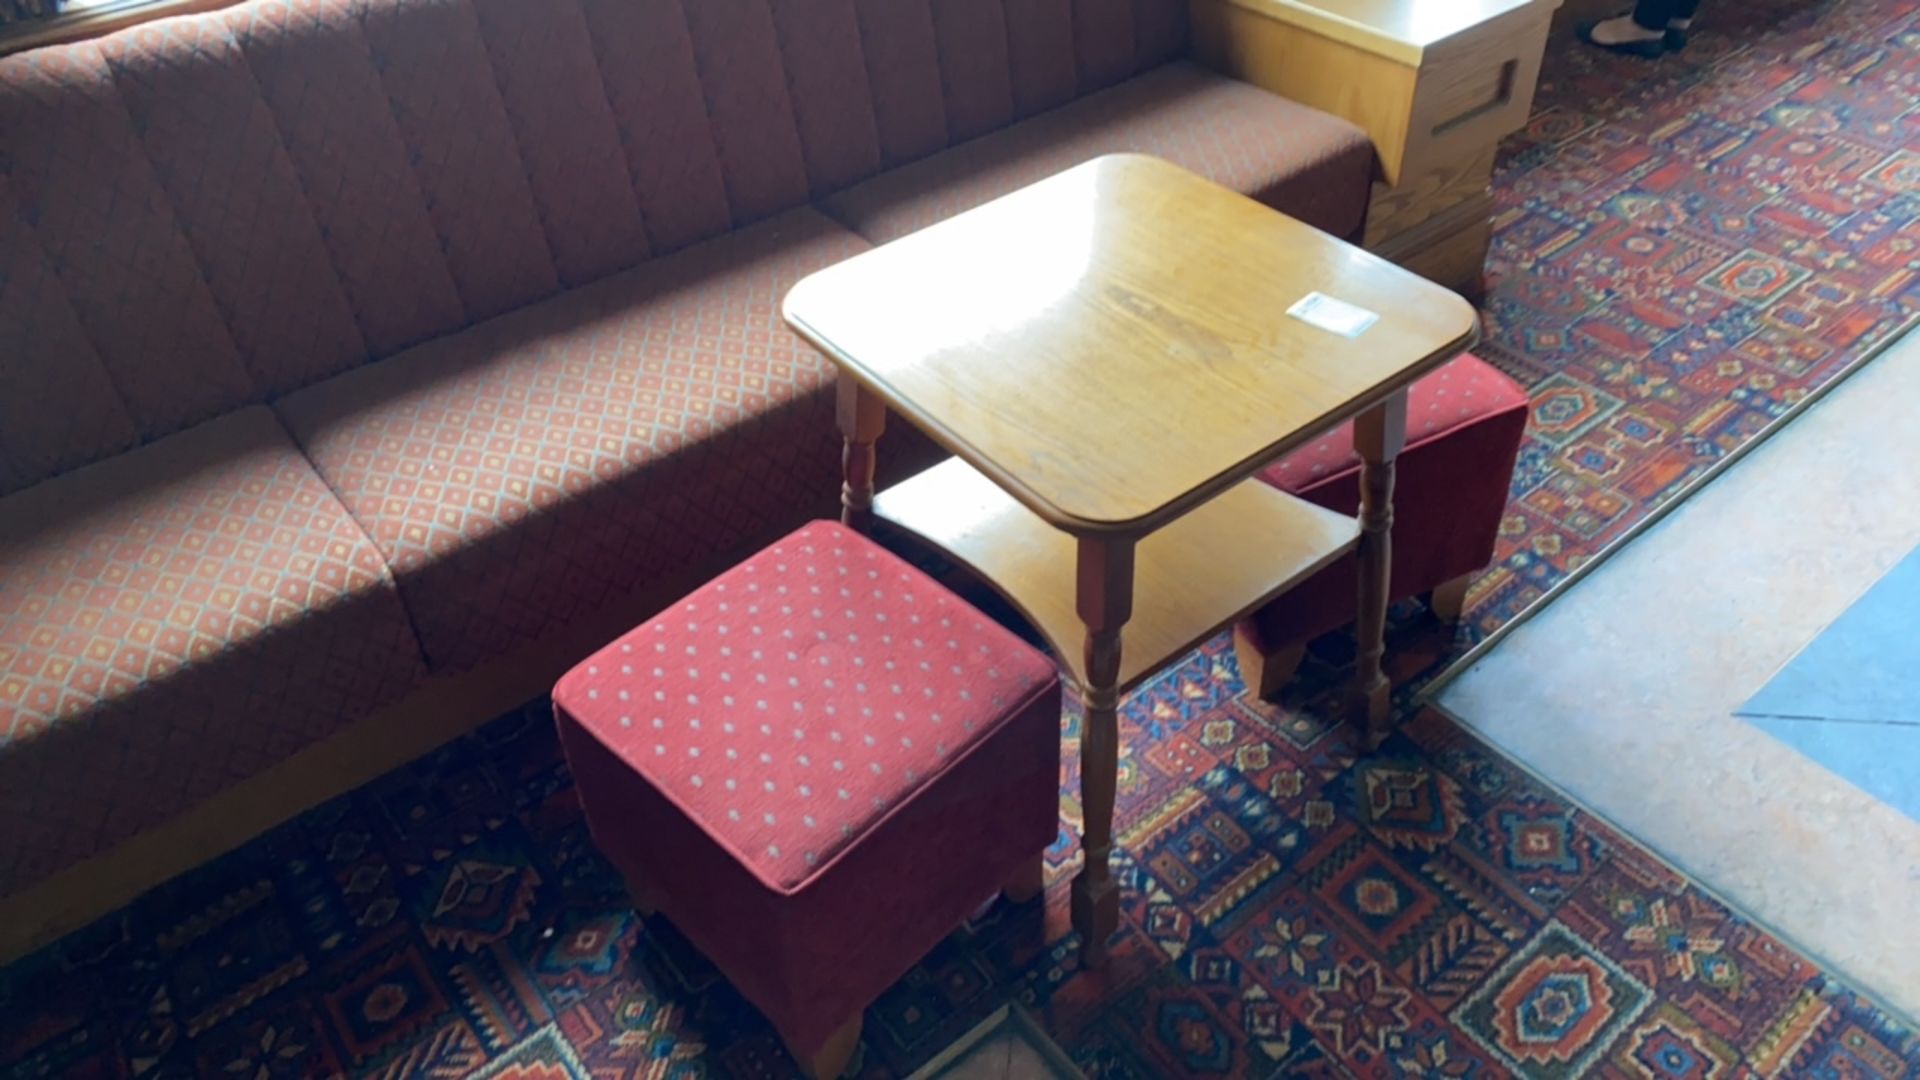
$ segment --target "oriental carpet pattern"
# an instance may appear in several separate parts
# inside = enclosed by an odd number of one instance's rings
[[[1416,713],[1377,755],[1355,761],[1339,728],[1321,724],[1340,688],[1340,667],[1313,658],[1303,684],[1320,689],[1276,709],[1247,703],[1225,643],[1216,641],[1135,695],[1126,709],[1119,817],[1124,924],[1106,972],[1082,971],[1065,909],[1079,814],[1068,798],[1045,900],[1018,906],[999,901],[954,934],[868,1011],[859,1076],[905,1076],[1009,999],[1024,1003],[1089,1076],[1559,1077],[1920,1077],[1920,1037],[1431,711]],[[592,848],[543,701],[312,812],[0,975],[0,1068],[6,1076],[658,1078],[794,1076],[770,1028],[664,921],[636,918],[618,875]]]
[[[1009,999],[1024,1003],[1091,1077],[1920,1077],[1920,1035],[1433,712],[1413,710],[1380,754],[1356,761],[1331,717],[1345,658],[1330,639],[1280,707],[1246,701],[1225,642],[1213,642],[1128,701],[1119,812],[1123,923],[1108,971],[1081,971],[1064,899],[1077,864],[1076,716],[1069,715],[1062,826],[1044,902],[993,906],[962,927],[870,1010],[856,1067],[866,1077],[904,1076]],[[1475,590],[1471,633],[1493,629],[1725,454],[1901,326],[1917,305],[1913,271],[1920,232],[1920,4],[1905,0],[1802,4],[1711,5],[1691,49],[1654,64],[1553,44],[1534,122],[1502,154],[1484,355],[1533,387],[1534,415],[1496,565]],[[541,701],[158,889],[110,918],[0,972],[0,1077],[780,1077],[794,1074],[768,1027],[666,923],[634,916],[617,875],[592,849]],[[1403,604],[1390,653],[1396,680],[1413,685],[1460,644]]]
[[[1495,565],[1472,592],[1475,631],[1492,631],[1814,390],[1902,331],[1920,309],[1920,17],[1904,0],[1709,2],[1689,48],[1654,62],[1608,54],[1562,38],[1550,45],[1531,123],[1504,145],[1497,167],[1495,232],[1480,354],[1530,388],[1534,406]]]

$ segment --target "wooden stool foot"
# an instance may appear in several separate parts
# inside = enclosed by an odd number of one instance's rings
[[[1252,628],[1243,622],[1234,628],[1234,645],[1243,683],[1258,699],[1270,701],[1276,698],[1295,675],[1306,654],[1307,646],[1303,641],[1269,652],[1263,651],[1255,638]]]
[[[1017,904],[1025,904],[1039,897],[1045,889],[1045,858],[1043,852],[1022,865],[1003,887],[1003,895],[1010,901]]]
[[[1391,732],[1392,715],[1391,700],[1392,687],[1388,681],[1382,678],[1368,690],[1354,692],[1350,718],[1354,729],[1358,752],[1364,755],[1377,751]]]
[[[1470,573],[1452,579],[1438,586],[1428,594],[1427,603],[1432,613],[1442,622],[1449,625],[1458,624],[1463,617],[1468,591],[1475,576]]]
[[[836,1080],[847,1068],[859,1043],[862,1027],[862,1013],[857,1013],[833,1033],[823,1045],[810,1054],[802,1054],[789,1043],[786,1048],[810,1080]]]
[[[632,872],[623,870],[622,875],[635,911],[644,918],[656,915],[661,907],[662,896],[658,890],[648,885]]]
[[[1084,870],[1073,882],[1071,898],[1072,925],[1082,934],[1081,958],[1082,966],[1090,970],[1104,968],[1108,957],[1107,941],[1119,928],[1119,888],[1111,879],[1098,886],[1098,892]]]

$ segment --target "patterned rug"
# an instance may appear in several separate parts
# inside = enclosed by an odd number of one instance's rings
[[[903,1076],[1009,999],[1023,1002],[1090,1076],[1232,1076],[1489,1077],[1920,1076],[1920,1042],[1796,954],[1431,713],[1416,715],[1379,755],[1356,763],[1339,732],[1312,721],[1332,704],[1322,697],[1274,710],[1246,704],[1227,648],[1215,643],[1142,691],[1129,703],[1121,794],[1123,930],[1106,973],[1080,971],[1065,898],[1078,853],[1063,829],[1045,902],[996,906],[951,937],[869,1012],[860,1075]],[[0,976],[0,1061],[9,1076],[760,1077],[793,1075],[769,1028],[664,922],[635,919],[618,876],[592,849],[542,702],[313,812]],[[1308,681],[1337,691],[1336,671],[1316,661]]]
[[[1046,902],[992,908],[956,933],[869,1012],[861,1075],[903,1076],[1009,999],[1024,1002],[1091,1076],[1920,1077],[1920,1037],[1434,713],[1413,714],[1379,755],[1356,762],[1328,725],[1344,648],[1330,638],[1282,707],[1246,702],[1224,643],[1211,644],[1128,702],[1121,795],[1123,924],[1109,971],[1081,972],[1065,911],[1066,880],[1078,865],[1072,774]],[[1498,565],[1476,592],[1475,630],[1491,630],[1795,401],[1901,326],[1916,304],[1912,270],[1920,219],[1920,5],[1908,0],[1815,4],[1754,0],[1710,6],[1693,49],[1653,65],[1555,43],[1535,122],[1503,155],[1486,354],[1535,388],[1535,430],[1524,453]],[[0,973],[0,1076],[770,1077],[792,1074],[767,1026],[666,924],[635,919],[616,876],[591,847],[540,702],[165,886],[94,927]],[[1410,686],[1459,646],[1410,607],[1394,620],[1393,674]]]
[[[1559,39],[1550,47],[1531,124],[1504,146],[1495,181],[1497,212],[1482,354],[1531,388],[1535,408],[1495,566],[1474,591],[1474,630],[1492,631],[1803,397],[1900,331],[1920,309],[1920,17],[1906,0],[1707,0],[1691,47],[1656,62],[1617,56]]]

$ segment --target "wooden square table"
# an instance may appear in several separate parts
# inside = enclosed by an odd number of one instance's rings
[[[786,296],[785,320],[839,367],[838,420],[845,438],[843,514],[855,526],[876,515],[927,540],[989,581],[1043,634],[1086,699],[1081,749],[1084,867],[1073,883],[1072,912],[1088,964],[1099,964],[1118,921],[1118,894],[1109,869],[1118,764],[1117,708],[1123,694],[1200,643],[1358,545],[1360,566],[1354,720],[1369,748],[1385,735],[1390,687],[1382,671],[1394,460],[1404,441],[1407,386],[1475,341],[1478,317],[1462,298],[1355,247],[1155,158],[1118,154],[1100,158],[807,277]],[[1358,520],[1308,504],[1257,479],[1257,469],[1353,417],[1363,499]],[[891,408],[956,456],[875,497],[874,446]],[[1314,291],[1375,313],[1378,321],[1351,338],[1288,315],[1291,305]]]

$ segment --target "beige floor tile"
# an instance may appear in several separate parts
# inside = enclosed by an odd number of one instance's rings
[[[1911,1017],[1920,1011],[1920,826],[1731,714],[1772,674],[1917,544],[1920,533],[1920,336],[1884,355],[1508,637],[1439,695],[1440,706],[1763,922]]]

